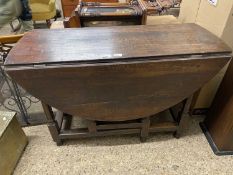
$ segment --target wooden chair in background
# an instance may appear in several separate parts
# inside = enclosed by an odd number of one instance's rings
[[[8,35],[0,36],[0,48],[1,58],[1,62],[3,63],[6,57],[10,50],[13,46],[9,44],[13,44],[15,43],[24,36],[22,35],[24,34],[19,34],[17,35]]]
[[[22,38],[24,34],[20,34],[16,35],[6,35],[0,36],[0,43],[3,44],[11,44],[15,43],[20,39]]]

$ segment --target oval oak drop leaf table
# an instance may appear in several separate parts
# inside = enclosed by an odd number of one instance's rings
[[[50,30],[35,30],[26,34],[10,52],[5,63],[5,70],[13,79],[33,95],[41,100],[48,120],[48,126],[54,140],[59,146],[64,139],[106,135],[140,133],[142,140],[147,137],[149,132],[164,131],[176,131],[177,137],[185,124],[183,115],[188,113],[192,94],[215,76],[231,58],[231,50],[218,38],[206,30],[195,24],[177,24],[175,25],[140,26],[128,26],[72,29]],[[169,108],[175,122],[152,124],[150,118],[154,115]],[[89,121],[86,130],[70,129],[70,122],[71,116],[78,116]],[[171,108],[177,104],[181,104],[178,113]],[[56,107],[59,111],[54,115],[51,107]]]

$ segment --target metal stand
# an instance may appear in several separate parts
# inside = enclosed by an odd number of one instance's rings
[[[2,68],[2,66],[0,66],[0,70],[5,82],[6,82],[8,86],[11,93],[12,94],[17,106],[18,106],[19,109],[23,119],[26,124],[29,124],[28,120],[28,116],[29,117],[25,106],[19,90],[18,85],[9,78]],[[11,88],[10,81],[12,85],[12,86]]]
[[[25,107],[26,100],[23,100],[21,91],[19,86],[6,74],[3,68],[3,64],[8,53],[9,53],[13,46],[12,44],[4,44],[0,43],[0,73],[2,77],[3,86],[5,82],[7,86],[7,92],[10,93],[9,97],[5,99],[7,99],[13,102],[13,104],[8,103],[8,106],[4,104],[5,101],[3,100],[2,106],[8,110],[20,113],[21,121],[20,119],[21,125],[25,125],[27,126],[31,124],[29,121],[29,117],[26,106]],[[29,100],[30,103],[28,108],[30,107],[32,102],[35,103],[39,102],[39,99],[38,101],[34,101],[32,100],[30,95],[25,93],[26,95],[23,96],[24,97],[28,100]],[[18,107],[18,111],[17,109],[13,109],[9,107],[10,106],[14,107],[15,105]],[[4,94],[2,91],[2,96],[3,98]]]

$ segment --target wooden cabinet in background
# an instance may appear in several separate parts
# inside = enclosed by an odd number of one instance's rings
[[[79,3],[79,0],[61,0],[61,1],[63,12],[64,17],[70,17],[72,12],[73,12]],[[94,2],[109,3],[118,2],[118,0],[83,0],[83,2]]]
[[[71,16],[72,11],[74,11],[74,10],[77,6],[79,2],[79,0],[61,0],[63,12],[64,17],[68,17]]]
[[[233,155],[233,76],[232,78],[233,72],[233,61],[231,61],[228,68],[226,73],[215,97],[213,101],[213,103],[207,116],[205,120],[201,125],[204,132],[215,154],[220,155]]]

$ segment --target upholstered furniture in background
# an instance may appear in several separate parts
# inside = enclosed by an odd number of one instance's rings
[[[50,26],[50,19],[54,18],[56,15],[56,6],[55,4],[56,0],[29,0],[30,5],[32,12],[32,17],[33,21],[46,21],[48,26]]]

